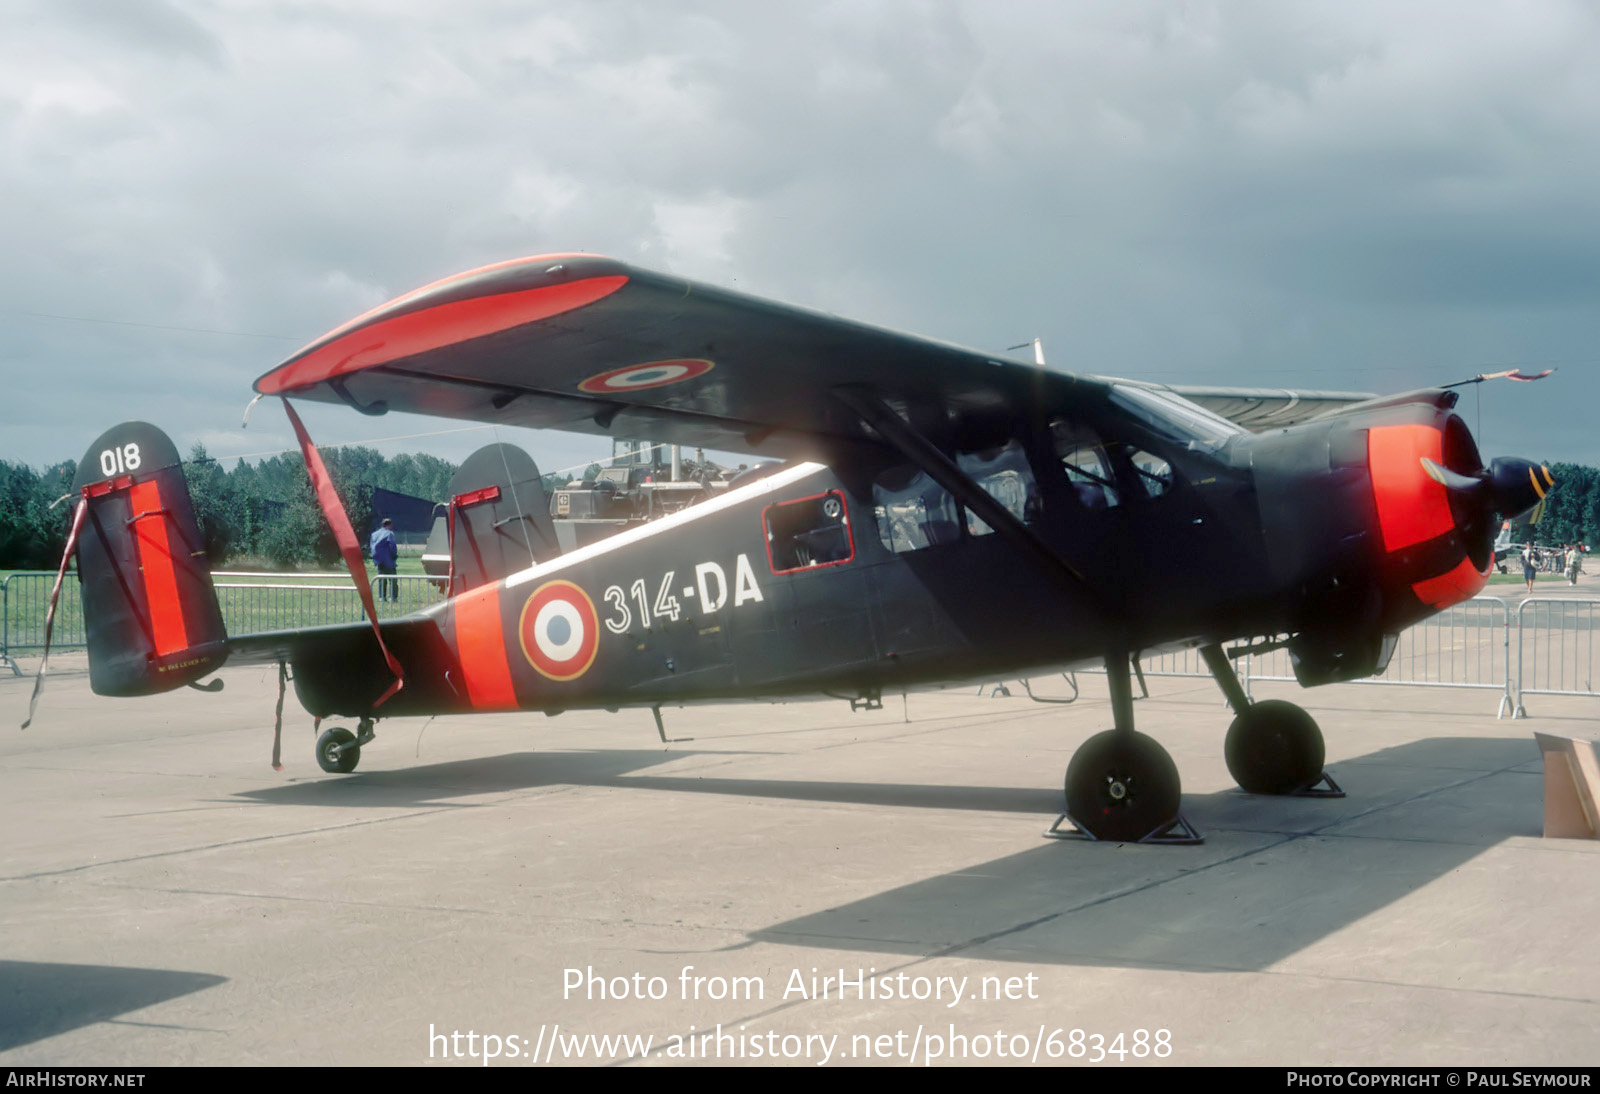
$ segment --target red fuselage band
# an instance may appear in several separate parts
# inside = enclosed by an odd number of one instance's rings
[[[456,597],[452,603],[456,652],[461,665],[468,698],[473,708],[480,710],[512,710],[517,708],[517,699],[513,688],[505,641],[498,583],[492,583]]]

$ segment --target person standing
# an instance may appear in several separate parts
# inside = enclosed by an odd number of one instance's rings
[[[370,553],[380,575],[377,581],[378,600],[391,600],[398,603],[399,591],[396,571],[398,554],[396,538],[392,528],[392,521],[385,517],[380,528],[370,536]]]
[[[1521,553],[1521,557],[1528,594],[1532,594],[1534,590],[1534,581],[1540,559],[1539,554],[1531,543],[1525,545]]]
[[[1582,572],[1582,551],[1579,544],[1574,543],[1569,546],[1566,559],[1566,575],[1570,584],[1576,585],[1578,574]]]

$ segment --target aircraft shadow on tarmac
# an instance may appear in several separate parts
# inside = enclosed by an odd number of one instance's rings
[[[227,978],[218,975],[171,970],[13,961],[0,961],[0,1052],[138,1010],[223,983]]]
[[[1147,847],[1055,841],[752,932],[750,938],[791,945],[927,956],[985,944],[984,954],[1040,963],[1228,970],[1264,968],[1448,874],[1503,839],[1541,834],[1542,786],[1534,742],[1519,738],[1427,738],[1341,761],[1329,768],[1350,793],[1346,799],[1260,798],[1234,789],[1184,798],[1184,815],[1208,836],[1202,847]],[[703,773],[635,774],[690,751],[629,750],[513,754],[268,788],[240,795],[276,804],[420,805],[472,794],[570,786],[920,809],[1034,814],[1042,831],[1059,806],[1059,791],[1052,789],[706,777]],[[906,840],[922,839],[913,820],[886,815],[881,823],[903,827]]]
[[[284,784],[233,795],[267,804],[396,808],[451,804],[453,799],[475,795],[568,786],[608,787],[820,802],[1045,814],[1059,806],[1059,789],[721,778],[692,774],[650,776],[632,773],[696,755],[731,757],[744,753],[653,750],[527,752]]]
[[[1437,738],[1401,745],[1334,765],[1351,796],[1345,799],[1265,799],[1234,790],[1184,798],[1184,814],[1208,836],[1204,847],[1147,847],[1078,843],[1044,845],[752,932],[753,941],[922,957],[964,953],[1029,963],[1219,971],[1262,970],[1445,876],[1505,838],[1541,835],[1542,779],[1537,772],[1537,750],[1530,740]]]

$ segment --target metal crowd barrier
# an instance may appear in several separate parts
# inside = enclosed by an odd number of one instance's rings
[[[1530,694],[1595,696],[1596,661],[1595,628],[1600,619],[1600,600],[1532,597],[1522,601],[1517,610],[1517,698],[1515,718],[1528,716],[1521,697]]]
[[[1504,717],[1508,711],[1515,712],[1517,701],[1510,661],[1510,611],[1505,601],[1497,597],[1479,595],[1400,633],[1388,665],[1383,674],[1351,681],[1360,684],[1471,688],[1499,691],[1498,717]],[[1249,657],[1240,675],[1256,680],[1292,681],[1294,677],[1287,650]]]
[[[289,575],[268,573],[218,572],[213,575],[226,629],[230,635],[362,621],[365,617],[361,601],[348,574]],[[379,618],[411,614],[443,598],[433,579],[422,575],[369,576]],[[383,583],[395,583],[386,589]]]
[[[217,571],[213,577],[226,629],[232,635],[361,621],[365,614],[349,574],[285,574]],[[16,572],[0,581],[0,666],[8,666],[16,676],[22,673],[14,658],[18,651],[43,651],[45,617],[55,576],[54,572]],[[370,575],[379,618],[409,614],[443,599],[434,579],[423,575],[397,575],[381,579],[394,587],[380,589],[378,575]],[[64,579],[50,643],[53,649],[85,648],[86,638],[79,583],[71,570]],[[392,599],[376,599],[381,592],[391,592]]]
[[[1600,619],[1600,600],[1538,599],[1525,600],[1513,620],[1510,606],[1499,597],[1480,595],[1401,633],[1384,674],[1351,682],[1361,684],[1472,688],[1498,692],[1498,717],[1525,717],[1522,693],[1600,695],[1591,685],[1600,674],[1593,671],[1597,651],[1591,639]],[[1144,677],[1207,677],[1211,675],[1197,650],[1184,650],[1140,657],[1139,668]],[[1294,681],[1287,650],[1242,656],[1235,664],[1243,688],[1250,695],[1252,680]],[[1551,605],[1551,610],[1529,622],[1527,605]],[[1511,649],[1513,629],[1518,635],[1517,657],[1513,665]]]
[[[22,673],[14,658],[16,650],[42,649],[44,644],[44,621],[55,576],[55,572],[17,572],[8,575],[0,585],[0,665],[9,666],[15,676]],[[83,648],[86,642],[79,587],[75,572],[69,571],[65,576],[53,626],[52,646],[59,648]]]

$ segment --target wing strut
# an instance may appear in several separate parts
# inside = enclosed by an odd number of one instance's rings
[[[1107,620],[1112,618],[1099,591],[1086,577],[1008,509],[997,501],[942,452],[907,423],[872,390],[857,386],[832,388],[833,395],[858,415],[863,422],[1022,553],[1035,558],[1072,589],[1085,595]]]
[[[54,617],[67,566],[75,553],[77,543],[89,505],[89,488],[85,487],[76,509],[68,538],[52,591],[45,619],[44,634],[44,651],[30,699],[27,719],[21,723],[21,728],[25,730],[31,725],[47,671]]]
[[[394,678],[393,682],[372,705],[375,710],[402,688],[404,681],[403,669],[384,641],[377,617],[369,580],[363,563],[361,551],[346,513],[320,456],[288,398],[283,398],[282,402],[298,440],[315,496],[332,531],[364,607],[380,650]]]

